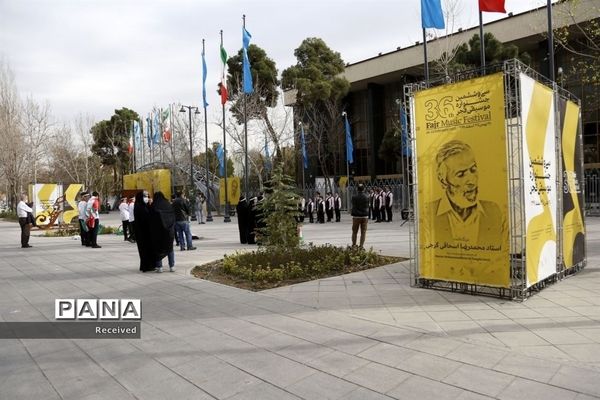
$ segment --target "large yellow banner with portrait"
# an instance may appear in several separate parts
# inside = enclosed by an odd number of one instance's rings
[[[228,191],[227,196],[229,205],[236,205],[238,204],[241,192],[240,183],[240,177],[235,176],[233,177],[227,177],[227,187]],[[220,181],[220,186],[219,199],[221,205],[225,205],[225,180],[223,177]]]
[[[418,226],[419,268],[420,276],[424,278],[510,288],[509,259],[508,220],[508,189],[503,74],[499,73],[480,78],[421,91],[415,94],[416,162],[418,181]]]

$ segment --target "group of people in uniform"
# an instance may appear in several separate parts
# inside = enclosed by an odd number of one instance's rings
[[[368,199],[369,197],[369,218],[377,223],[382,222],[392,222],[393,214],[393,193],[388,185],[383,188],[375,187],[369,190]]]
[[[303,197],[300,202],[299,207],[301,222],[307,217],[310,223],[315,223],[315,213],[316,215],[316,222],[318,223],[333,222],[334,216],[335,214],[335,222],[340,222],[341,216],[342,200],[338,193],[327,192],[325,198],[317,190],[314,200],[310,197],[307,202]]]

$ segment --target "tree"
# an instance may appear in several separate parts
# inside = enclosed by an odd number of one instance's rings
[[[280,249],[286,249],[297,248],[299,245],[299,237],[295,218],[298,214],[298,205],[299,199],[293,179],[283,173],[283,166],[277,165],[274,169],[272,178],[269,182],[268,189],[264,198],[257,206],[260,213],[263,217],[265,223],[265,227],[258,230],[262,245],[276,247]]]
[[[480,37],[476,33],[469,41],[458,46],[453,51],[455,55],[447,64],[446,69],[447,76],[451,75],[458,72],[480,67],[481,63],[480,46]],[[526,52],[520,52],[518,47],[512,44],[506,45],[497,40],[490,32],[484,33],[485,43],[485,56],[486,64],[491,64],[501,62],[508,59],[518,58],[527,65],[531,64],[531,56]],[[444,53],[441,58],[447,57],[448,56]]]
[[[219,172],[219,161],[217,156],[216,151],[220,143],[218,142],[213,142],[211,147],[208,148],[208,156],[209,172],[216,176],[221,176]],[[195,164],[200,167],[205,168],[206,164],[206,151],[205,153],[201,153],[193,158]],[[229,154],[227,157],[227,176],[230,177],[234,175],[234,162]]]
[[[555,43],[569,55],[570,63],[570,68],[566,71],[567,75],[575,76],[585,84],[589,84],[596,85],[600,84],[600,68],[597,66],[600,61],[600,20],[596,19],[578,23],[577,14],[583,12],[588,12],[591,14],[598,14],[599,5],[588,5],[595,8],[595,12],[587,9],[581,10],[583,6],[581,0],[572,0],[568,2],[564,2],[555,15],[556,19],[564,22],[560,28],[554,29],[554,35]]]
[[[136,112],[126,108],[123,108],[119,110],[115,110],[115,114],[108,120],[104,120],[97,123],[90,129],[94,140],[92,151],[100,157],[102,165],[111,167],[113,171],[113,191],[119,191],[122,184],[120,177],[129,169],[131,160],[128,151],[128,145],[132,124],[134,120],[139,120],[139,116]]]
[[[28,155],[26,143],[22,132],[20,100],[12,71],[7,63],[0,59],[0,173],[7,182],[8,194],[7,192],[8,203],[11,208],[16,208],[26,171]]]
[[[378,153],[378,157],[388,162],[394,162],[398,160],[401,156],[401,134],[399,129],[391,129],[385,133],[379,148]]]
[[[22,117],[20,122],[29,153],[27,159],[29,162],[29,173],[32,178],[34,183],[37,182],[37,176],[38,168],[48,161],[46,150],[53,141],[54,136],[53,127],[50,114],[50,107],[48,103],[41,105],[36,102],[32,97],[28,97],[23,105]]]
[[[346,69],[340,54],[330,49],[321,38],[306,38],[294,52],[297,59],[297,64],[286,69],[282,74],[282,85],[284,90],[296,90],[296,103],[295,108],[299,119],[306,122],[305,131],[309,137],[309,141],[315,148],[321,171],[327,179],[330,174],[331,164],[336,165],[336,147],[343,131],[341,123],[342,100],[348,92],[350,87],[348,80],[340,75]]]

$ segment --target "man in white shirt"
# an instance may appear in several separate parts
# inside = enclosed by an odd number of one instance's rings
[[[82,246],[89,246],[88,231],[89,229],[86,224],[86,214],[87,202],[89,198],[89,194],[86,190],[80,194],[80,200],[78,204],[78,215],[80,232],[81,242]]]
[[[119,211],[122,223],[122,226],[124,238],[125,241],[128,241],[129,237],[128,235],[129,221],[129,206],[127,202],[127,198],[123,197],[119,206]]]
[[[135,221],[134,215],[134,211],[135,197],[131,197],[129,200],[128,206],[129,216],[129,242],[134,243],[135,243],[135,238],[134,219]]]
[[[99,214],[100,204],[98,192],[94,191],[91,198],[88,200],[86,210],[86,215],[88,219],[93,219],[93,226],[88,222],[89,232],[89,243],[91,248],[102,248],[97,243],[97,237],[99,229]]]
[[[28,219],[28,214],[33,212],[32,208],[27,205],[28,197],[26,194],[21,194],[21,200],[17,206],[17,214],[19,222],[21,229],[21,248],[27,248],[34,247],[29,244],[30,231],[32,224]]]
[[[387,185],[386,190],[385,205],[387,218],[386,219],[387,222],[392,222],[393,212],[392,207],[393,209],[393,193],[389,185],[388,187]]]

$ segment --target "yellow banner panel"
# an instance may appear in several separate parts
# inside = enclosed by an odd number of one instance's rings
[[[508,228],[508,191],[503,74],[499,73],[480,78],[421,91],[415,94],[416,158],[418,182],[417,202],[418,208],[418,224],[419,270],[421,278],[468,283],[500,287],[510,287]]]
[[[228,201],[230,205],[236,205],[238,204],[241,192],[240,183],[240,177],[228,177],[227,182],[228,194],[227,192]],[[221,205],[225,205],[225,179],[221,178],[220,181],[220,185],[219,200]]]
[[[569,269],[585,261],[585,241],[584,204],[582,183],[583,175],[581,138],[579,134],[580,118],[580,109],[578,105],[572,102],[561,99],[559,105],[561,113],[562,131],[563,190],[563,239],[562,243],[564,264],[565,268]]]

